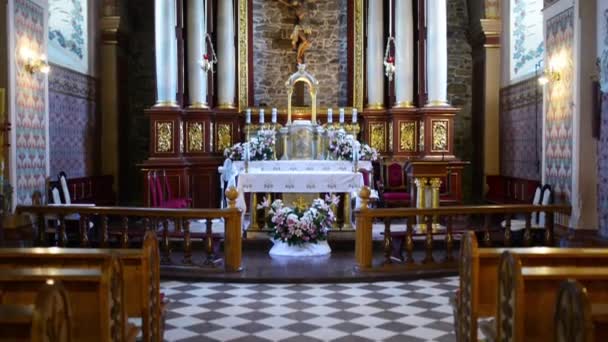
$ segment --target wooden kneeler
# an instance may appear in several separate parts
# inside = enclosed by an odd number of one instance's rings
[[[0,304],[0,341],[21,341],[44,342],[56,341],[57,342],[73,342],[71,304],[66,290],[59,282],[51,285],[46,284],[42,286],[37,294],[33,305],[4,304]]]
[[[143,341],[161,342],[163,334],[161,321],[163,309],[160,294],[160,260],[158,250],[158,242],[155,234],[149,231],[145,235],[142,249],[104,249],[82,248],[16,248],[0,249],[0,268],[11,268],[27,266],[48,267],[77,267],[93,269],[98,268],[114,255],[120,259],[124,270],[122,278],[125,295],[125,305],[128,317],[142,317],[142,333]]]
[[[608,298],[608,267],[578,267],[574,266],[552,267],[523,267],[517,254],[505,251],[501,258],[499,269],[499,281],[497,295],[496,335],[498,341],[510,342],[539,341],[555,341],[553,323],[558,291],[563,281],[571,278],[576,279],[588,289],[589,298],[591,302],[605,302]]]

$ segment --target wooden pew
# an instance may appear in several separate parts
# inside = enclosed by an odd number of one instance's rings
[[[72,334],[72,323],[71,304],[66,290],[59,282],[51,285],[46,284],[41,287],[37,294],[33,305],[0,304],[0,342],[17,342],[24,341],[41,342],[46,341],[69,342],[73,341]]]
[[[608,306],[606,302],[592,304],[589,299],[588,291],[584,286],[575,280],[571,279],[562,283],[558,292],[555,310],[554,328],[556,341],[561,342],[581,342],[608,341]]]
[[[501,254],[507,250],[517,254],[523,266],[589,266],[608,265],[608,249],[594,248],[559,248],[545,247],[523,248],[478,248],[477,240],[474,232],[468,231],[462,236],[460,254],[460,288],[456,302],[458,315],[455,319],[457,336],[459,341],[477,341],[477,322],[479,317],[496,317],[496,289],[498,285],[498,268]]]
[[[515,342],[534,341],[555,341],[553,325],[554,317],[554,311],[557,301],[557,294],[561,284],[565,280],[572,278],[582,283],[588,290],[590,302],[608,302],[608,267],[602,267],[596,261],[596,267],[564,266],[543,266],[523,267],[519,255],[505,251],[501,257],[499,268],[499,280],[497,298],[498,309],[495,324],[497,341],[511,341]]]
[[[134,341],[137,334],[137,329],[132,329],[128,323],[124,304],[124,296],[122,282],[122,262],[117,257],[112,257],[104,262],[103,266],[99,268],[56,268],[52,267],[38,268],[5,268],[0,273],[0,292],[2,292],[1,304],[11,304],[24,305],[33,304],[39,288],[43,285],[60,281],[67,291],[72,304],[74,341]]]
[[[114,254],[122,261],[123,269],[123,284],[125,295],[125,304],[128,317],[142,317],[142,331],[143,341],[162,342],[161,318],[160,279],[160,264],[158,250],[158,242],[155,234],[151,231],[146,233],[142,249],[107,249],[63,248],[18,248],[0,249],[0,269],[29,266],[46,267],[61,267],[98,268],[105,264]]]

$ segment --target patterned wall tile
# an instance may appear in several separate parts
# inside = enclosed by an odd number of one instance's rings
[[[538,85],[537,78],[535,77],[501,89],[500,132],[500,163],[501,175],[510,177],[540,181],[541,177],[540,168],[540,160],[542,153],[542,92]]]
[[[61,171],[65,171],[69,177],[84,177],[93,175],[95,163],[93,158],[97,151],[98,126],[96,120],[96,84],[94,78],[54,65],[53,71],[49,76],[49,129],[50,151],[50,174],[53,178]]]
[[[45,108],[46,100],[44,75],[40,73],[30,74],[22,68],[17,68],[15,79],[15,115],[13,125],[16,136],[15,144],[16,158],[16,187],[15,191],[17,204],[31,204],[31,196],[34,191],[40,191],[44,196],[47,158],[46,153],[47,139],[46,135]],[[20,46],[28,46],[35,51],[41,51],[45,41],[44,22],[44,9],[30,0],[14,0],[14,30],[16,43]]]
[[[574,72],[573,59],[574,37],[574,8],[572,7],[548,20],[546,26],[546,38],[547,58],[550,64],[559,65],[561,77],[560,81],[548,83],[546,89],[546,99],[545,140],[546,144],[545,171],[545,181],[553,187],[556,201],[571,203],[572,180],[573,120],[573,98]]]

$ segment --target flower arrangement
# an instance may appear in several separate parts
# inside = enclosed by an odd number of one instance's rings
[[[326,196],[325,199],[318,198],[314,200],[309,208],[301,206],[297,206],[293,208],[285,206],[282,200],[275,200],[271,205],[266,198],[257,208],[269,208],[268,217],[268,225],[272,230],[270,233],[274,240],[278,240],[291,245],[301,245],[307,243],[316,243],[327,239],[327,230],[335,223],[336,218],[330,206],[338,204],[338,197],[333,196]]]
[[[364,160],[375,161],[378,159],[379,155],[376,149],[366,144],[357,144],[357,142],[352,135],[348,135],[342,130],[336,130],[332,131],[329,131],[329,141],[328,150],[333,159],[338,160],[353,160],[353,151],[355,150],[355,146],[358,146],[357,155],[359,156],[359,160]]]
[[[248,147],[250,156],[249,160],[253,161],[272,160],[274,157],[274,152],[276,143],[275,132],[271,130],[267,130],[258,132],[258,136],[251,138],[249,142],[245,143],[238,143],[224,150],[224,157],[233,160],[245,160],[245,151]]]

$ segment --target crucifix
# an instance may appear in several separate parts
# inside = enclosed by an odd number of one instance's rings
[[[306,25],[306,19],[309,13],[304,0],[294,0],[290,1],[284,0],[278,0],[280,4],[283,4],[294,11],[296,19],[293,30],[290,36],[292,47],[297,53],[296,56],[296,60],[297,64],[304,64],[305,60],[305,52],[310,48],[312,44],[309,38],[312,32],[310,26]]]

